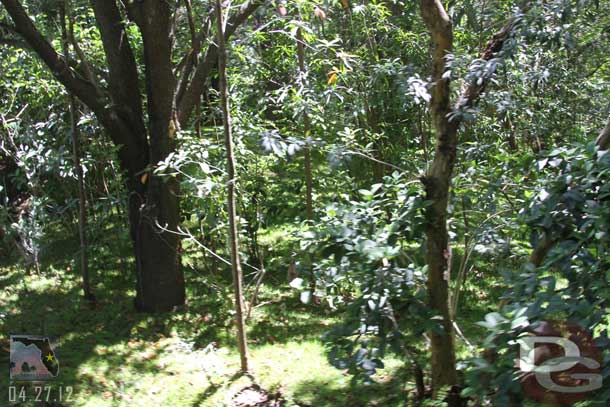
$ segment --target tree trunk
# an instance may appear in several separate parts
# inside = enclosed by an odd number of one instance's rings
[[[243,288],[243,276],[239,253],[239,237],[237,223],[235,192],[236,178],[236,166],[233,147],[231,119],[229,103],[229,96],[226,72],[226,62],[225,29],[221,1],[216,0],[217,39],[218,49],[218,67],[220,87],[221,105],[224,118],[223,122],[227,159],[228,187],[228,212],[230,231],[230,242],[234,289],[237,331],[241,365],[241,370],[246,373],[249,369],[248,364],[248,354],[244,315]]]
[[[313,183],[311,163],[311,153],[310,146],[311,126],[309,117],[307,112],[304,110],[303,117],[304,135],[305,139],[304,152],[304,163],[306,191],[306,215],[308,220],[313,219]],[[297,53],[299,69],[302,78],[306,73],[304,53],[304,47],[301,29],[299,28],[296,33],[297,47]]]
[[[79,209],[78,224],[80,247],[80,266],[82,278],[82,285],[84,298],[92,304],[95,302],[95,297],[91,289],[90,283],[88,259],[86,196],[84,178],[80,157],[80,144],[78,128],[78,109],[76,99],[72,93],[68,92],[71,135],[73,162],[77,176],[78,187]],[[62,42],[62,46],[65,57],[69,55],[69,46],[71,33],[73,32],[73,19],[70,6],[66,0],[61,5],[60,11]]]
[[[185,287],[180,258],[180,240],[175,233],[179,220],[178,180],[172,179],[166,181],[152,174],[149,167],[166,158],[173,149],[173,139],[178,127],[175,121],[174,92],[175,81],[171,66],[171,10],[167,2],[157,1],[140,4],[135,12],[141,17],[138,21],[144,45],[144,51],[148,123],[148,141],[139,82],[137,64],[125,32],[122,17],[115,1],[101,0],[92,0],[97,24],[101,33],[109,72],[109,88],[114,110],[108,113],[96,113],[115,144],[122,146],[119,152],[119,159],[122,169],[127,172],[126,184],[129,195],[128,217],[136,267],[136,292],[135,305],[138,310],[148,312],[165,312],[183,304],[185,299]]]
[[[434,397],[443,386],[454,386],[458,384],[453,329],[450,313],[448,288],[450,275],[451,254],[447,226],[447,210],[450,184],[457,152],[457,128],[449,123],[447,116],[451,111],[449,79],[443,77],[447,55],[451,53],[453,40],[452,23],[439,0],[422,0],[421,5],[422,16],[431,33],[434,45],[432,80],[433,84],[430,108],[436,140],[436,149],[434,158],[423,181],[426,193],[426,200],[431,202],[426,213],[426,260],[428,267],[428,276],[427,285],[429,306],[439,318],[442,334],[431,330],[431,371],[432,387]]]
[[[84,176],[80,159],[80,143],[77,122],[77,105],[74,97],[70,94],[70,112],[72,135],[73,160],[78,179],[79,201],[79,223],[80,255],[81,272],[83,280],[83,291],[85,299],[92,303],[95,303],[95,297],[91,289],[88,262],[87,220],[85,187],[84,182]]]
[[[136,301],[137,308],[143,311],[170,311],[174,306],[183,305],[185,298],[185,287],[180,258],[180,239],[176,233],[179,222],[179,181],[175,178],[164,179],[146,171],[147,176],[139,178],[140,184],[146,185],[145,200],[139,208],[130,208],[130,220],[137,223],[135,240],[138,287]],[[140,12],[142,16],[140,27],[144,45],[144,51],[149,131],[150,157],[150,164],[154,165],[163,160],[175,149],[174,140],[178,128],[174,102],[175,80],[172,68],[172,13],[170,3],[162,1],[153,1],[140,6]]]
[[[427,198],[431,203],[426,212],[427,224],[426,228],[427,244],[426,260],[428,265],[428,279],[427,284],[429,305],[440,318],[442,334],[431,332],[431,365],[432,387],[435,394],[444,386],[450,386],[450,391],[447,401],[450,406],[460,406],[463,402],[459,396],[458,377],[456,369],[456,363],[453,326],[450,313],[448,288],[450,275],[451,255],[447,225],[447,212],[449,193],[457,152],[457,134],[461,120],[459,112],[473,105],[485,89],[487,80],[469,82],[462,91],[455,105],[451,108],[449,76],[444,77],[446,58],[452,52],[453,38],[452,23],[440,0],[421,0],[421,15],[433,39],[434,51],[432,61],[432,84],[430,108],[436,141],[435,155],[431,165],[423,179]],[[487,61],[494,57],[501,49],[514,28],[515,19],[511,18],[488,42],[480,55],[480,59]],[[451,113],[458,113],[451,119]]]
[[[134,190],[130,187],[129,218],[131,234],[134,247],[137,283],[135,304],[138,310],[146,312],[159,312],[170,311],[176,306],[184,304],[185,298],[185,284],[180,262],[180,241],[178,236],[170,231],[176,231],[179,219],[178,200],[172,183],[164,183],[160,178],[154,178],[149,181],[145,201],[141,199]],[[162,231],[160,227],[167,230]]]

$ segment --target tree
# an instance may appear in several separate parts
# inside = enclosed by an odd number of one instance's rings
[[[184,277],[181,269],[179,237],[173,233],[180,221],[178,179],[165,180],[153,174],[150,167],[165,159],[175,149],[174,140],[177,131],[187,125],[193,111],[200,98],[211,70],[217,59],[218,50],[215,45],[209,45],[197,64],[181,71],[181,75],[178,79],[173,61],[176,19],[173,5],[164,0],[139,1],[91,0],[97,27],[100,32],[108,70],[107,87],[92,74],[90,63],[82,54],[79,63],[75,64],[65,55],[60,55],[34,24],[21,2],[17,0],[0,0],[14,22],[12,30],[20,35],[30,48],[48,67],[59,82],[92,111],[115,145],[119,146],[119,159],[122,169],[127,173],[126,184],[129,195],[129,209],[130,235],[133,242],[137,281],[136,307],[143,311],[168,311],[185,301]],[[140,67],[136,59],[132,43],[127,32],[124,15],[138,27],[142,40],[145,91],[140,91]],[[229,37],[261,4],[254,0],[243,4],[228,22],[225,38]],[[191,49],[184,60],[198,61],[191,56],[200,54],[202,49]],[[205,37],[206,31],[202,29],[200,36]],[[203,40],[198,42],[200,48]]]
[[[311,163],[310,135],[311,131],[311,125],[308,113],[304,110],[303,115],[303,124],[305,140],[304,151],[304,160],[306,189],[306,215],[308,220],[313,220],[313,183]],[[305,65],[304,46],[301,28],[298,28],[296,34],[298,64],[301,80],[304,80],[305,75],[307,74]]]
[[[226,153],[227,157],[228,193],[228,213],[230,233],[230,248],[235,300],[236,322],[238,334],[238,340],[241,362],[241,371],[248,372],[248,355],[244,316],[243,289],[243,278],[239,250],[239,237],[237,221],[235,191],[237,179],[232,132],[226,69],[226,51],[224,34],[225,30],[221,1],[216,0],[217,41],[218,45],[218,65],[221,106],[224,118],[223,123]]]
[[[80,259],[81,273],[83,281],[83,292],[85,299],[91,303],[95,303],[95,296],[91,288],[89,271],[88,256],[86,199],[85,188],[84,175],[81,163],[81,153],[80,138],[78,126],[78,108],[77,101],[73,94],[69,92],[69,99],[70,125],[72,145],[72,153],[74,165],[78,183],[79,207],[79,221]],[[65,0],[60,9],[62,36],[62,47],[64,56],[69,57],[69,42],[73,37],[73,20],[71,15],[68,15],[70,5]],[[74,45],[77,42],[72,41]]]
[[[432,59],[432,85],[430,108],[436,143],[434,159],[422,180],[425,187],[426,198],[430,203],[426,212],[426,262],[428,266],[428,276],[427,285],[429,306],[440,318],[442,333],[431,331],[431,371],[433,392],[438,392],[443,386],[458,387],[453,326],[449,303],[449,285],[451,257],[451,250],[447,225],[447,211],[451,182],[456,161],[458,142],[458,131],[463,120],[462,112],[474,104],[485,88],[486,78],[476,78],[467,84],[453,107],[451,103],[450,75],[447,71],[447,60],[453,52],[453,29],[452,22],[440,0],[422,0],[420,4],[422,17],[431,35],[434,48]],[[513,27],[512,19],[488,42],[480,57],[481,60],[488,61],[501,50]],[[450,405],[460,405],[459,396],[455,389],[449,400]]]

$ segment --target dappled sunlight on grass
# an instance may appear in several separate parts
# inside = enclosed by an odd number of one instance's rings
[[[153,315],[136,313],[133,308],[132,276],[117,267],[102,272],[97,268],[95,281],[99,300],[97,307],[92,309],[82,300],[78,274],[63,260],[56,263],[52,257],[45,263],[41,274],[24,275],[18,266],[6,265],[0,269],[0,306],[3,313],[0,321],[3,349],[10,333],[44,334],[59,338],[56,350],[60,365],[60,376],[55,384],[74,387],[73,406],[85,407],[182,406],[218,407],[231,405],[232,398],[247,386],[258,386],[270,393],[279,394],[288,406],[314,406],[363,405],[396,393],[379,391],[401,370],[399,360],[379,374],[380,383],[364,391],[351,386],[350,377],[328,364],[320,335],[338,320],[325,306],[303,305],[285,283],[277,284],[284,276],[278,276],[272,285],[263,284],[248,326],[252,376],[239,375],[239,359],[236,348],[232,306],[233,298],[229,275],[206,275],[200,271],[186,268],[189,303],[172,313]],[[8,364],[8,347],[0,355],[0,363]],[[110,249],[95,251],[98,258],[107,258]],[[8,384],[4,379],[0,384],[0,394],[6,394]]]

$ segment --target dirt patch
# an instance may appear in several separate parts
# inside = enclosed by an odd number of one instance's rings
[[[257,385],[252,385],[242,389],[236,393],[232,400],[231,407],[281,407],[285,405],[285,401],[282,397],[280,393],[271,394]]]

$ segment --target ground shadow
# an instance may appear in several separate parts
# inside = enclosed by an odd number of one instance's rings
[[[340,406],[351,407],[412,407],[418,405],[415,396],[413,380],[409,373],[407,368],[400,368],[391,375],[378,377],[375,382],[368,384],[356,383],[350,380],[349,385],[342,387],[334,387],[325,382],[317,381],[305,381],[299,384],[293,394],[294,403],[302,407],[336,407]]]

